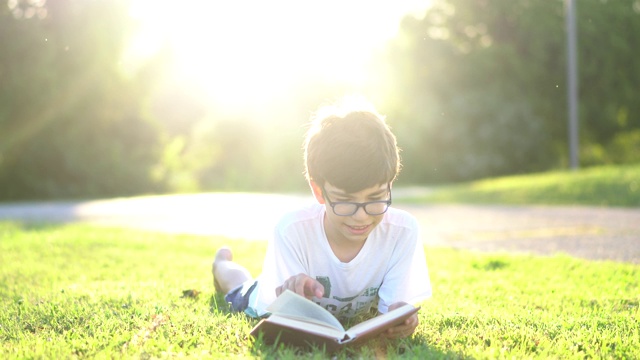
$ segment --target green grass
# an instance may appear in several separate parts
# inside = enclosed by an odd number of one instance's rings
[[[633,207],[640,206],[640,164],[635,165],[596,167],[583,169],[575,171],[561,171],[528,175],[503,177],[439,187],[433,192],[426,195],[402,200],[411,202],[428,203],[510,204],[517,205],[543,204],[548,205],[583,205]]]
[[[209,266],[216,248],[231,243],[237,260],[258,274],[266,243],[193,236],[181,236],[80,225],[52,226],[30,226],[0,221],[0,358],[167,358],[185,356],[191,358],[298,358],[328,358],[322,351],[302,352],[294,348],[265,346],[247,336],[256,321],[229,312],[221,297],[214,294]],[[340,352],[336,357],[443,358],[574,358],[638,358],[640,354],[640,265],[580,260],[564,256],[544,257],[466,252],[440,248],[426,248],[435,296],[424,304],[419,316],[420,324],[414,336],[406,340],[376,343]],[[201,293],[195,298],[183,297],[183,290],[196,289]]]

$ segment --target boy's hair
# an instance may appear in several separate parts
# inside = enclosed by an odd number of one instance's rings
[[[348,193],[357,192],[376,185],[390,183],[395,180],[401,168],[399,152],[395,137],[386,123],[383,116],[377,113],[371,106],[361,107],[357,109],[347,108],[343,106],[322,107],[312,119],[311,126],[307,133],[304,146],[305,171],[307,180],[312,180],[322,187],[326,182]]]

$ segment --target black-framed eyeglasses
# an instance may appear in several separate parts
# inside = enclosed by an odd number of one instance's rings
[[[392,199],[390,185],[387,186],[389,194],[389,199],[385,200],[373,201],[361,203],[355,202],[341,202],[343,201],[334,202],[330,200],[323,186],[322,187],[323,196],[332,208],[334,213],[339,216],[351,216],[355,214],[361,206],[367,214],[372,216],[384,214],[388,209],[392,202]]]

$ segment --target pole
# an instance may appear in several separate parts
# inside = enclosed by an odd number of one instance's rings
[[[566,13],[565,17],[567,37],[567,60],[568,78],[567,82],[569,119],[568,129],[569,137],[569,146],[570,168],[574,170],[578,169],[579,165],[578,110],[578,92],[576,42],[576,29],[575,4],[575,0],[565,0]]]

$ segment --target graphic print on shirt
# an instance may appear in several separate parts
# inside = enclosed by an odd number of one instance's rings
[[[331,294],[331,281],[329,276],[316,276],[316,280],[324,286],[325,291],[323,296],[323,300],[317,303],[340,319],[350,318],[370,311],[372,305],[378,301],[377,295],[378,297],[379,286],[366,288],[360,293],[351,296],[341,297]]]
[[[331,284],[330,280],[328,276],[316,276],[316,280],[323,285],[324,289],[324,293],[323,298],[330,298],[331,290]]]

